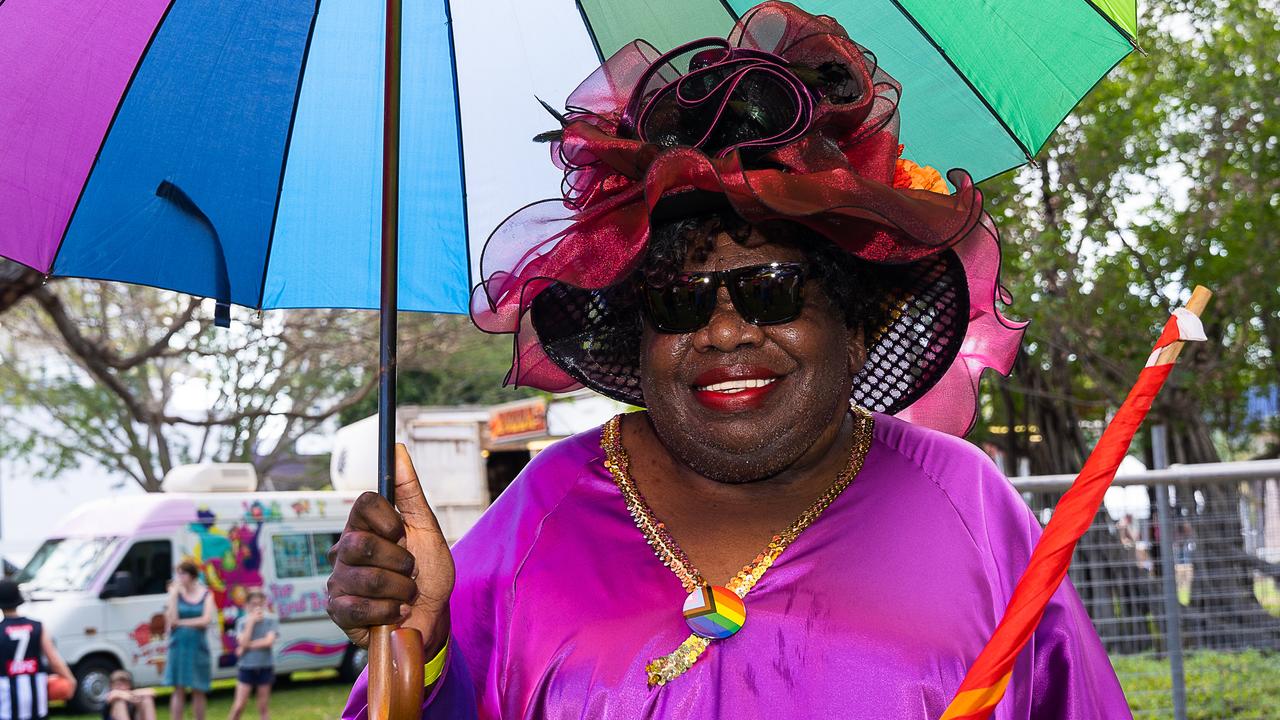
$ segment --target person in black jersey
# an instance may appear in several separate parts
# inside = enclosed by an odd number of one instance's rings
[[[0,580],[0,608],[3,612],[3,619],[0,623],[0,716],[14,720],[42,720],[48,716],[48,675],[50,668],[57,675],[66,679],[74,689],[75,681],[70,669],[59,654],[40,622],[19,615],[16,610],[23,602],[18,584],[10,580]]]

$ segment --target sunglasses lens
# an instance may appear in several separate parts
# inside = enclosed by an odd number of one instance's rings
[[[736,276],[730,286],[735,306],[744,319],[758,325],[778,324],[792,321],[798,317],[803,307],[802,291],[803,271],[799,266],[782,265],[757,268]]]
[[[715,284],[712,278],[704,276],[684,276],[676,278],[671,284],[657,287],[646,285],[643,290],[649,318],[657,330],[670,333],[686,333],[695,331],[709,321],[715,305]]]

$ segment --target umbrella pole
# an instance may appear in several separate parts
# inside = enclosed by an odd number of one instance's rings
[[[398,284],[398,227],[402,0],[387,0],[386,13],[381,240],[381,266],[378,459],[378,493],[394,504],[395,478],[395,456]],[[370,634],[368,680],[368,715],[371,720],[409,720],[420,715],[423,696],[424,651],[422,636],[417,630],[388,626],[373,627]]]

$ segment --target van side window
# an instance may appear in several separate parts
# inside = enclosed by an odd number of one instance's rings
[[[332,532],[321,532],[317,533],[297,533],[273,535],[272,544],[277,577],[282,579],[321,576],[327,576],[332,570],[326,556],[328,549],[337,541],[339,534]]]
[[[166,585],[172,576],[173,564],[171,542],[167,540],[143,540],[135,543],[128,551],[114,572],[128,571],[134,580],[135,596],[165,594]]]
[[[313,559],[308,533],[277,535],[273,537],[273,551],[277,577],[282,579],[291,578],[310,577],[313,573]]]
[[[315,533],[311,535],[313,552],[315,558],[317,575],[328,576],[332,571],[332,566],[328,561],[327,554],[330,548],[338,541],[339,533],[331,532],[327,533]]]

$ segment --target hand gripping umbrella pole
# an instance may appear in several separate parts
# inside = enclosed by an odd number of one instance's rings
[[[397,358],[398,204],[402,0],[386,0],[386,19],[382,201],[378,463],[378,493],[394,504],[396,381]],[[371,627],[369,643],[368,692],[368,720],[413,720],[420,716],[424,690],[424,640],[419,630],[386,626]]]
[[[1048,602],[1065,577],[1076,544],[1090,526],[1140,424],[1172,370],[1185,341],[1206,340],[1199,318],[1213,293],[1197,285],[1186,307],[1177,309],[1169,318],[1139,378],[1103,433],[1072,485],[1060,500],[1019,581],[1002,618],[989,641],[969,669],[955,696],[941,720],[987,720],[1005,692],[1016,658],[1037,627]]]

